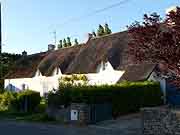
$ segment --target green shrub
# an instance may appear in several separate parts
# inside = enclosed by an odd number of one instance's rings
[[[5,93],[0,94],[0,110],[9,110],[13,108],[13,104],[16,100],[16,93],[15,93],[8,91],[3,92]]]
[[[42,98],[39,105],[36,107],[35,111],[39,113],[44,113],[46,111],[47,107],[46,99]]]
[[[27,90],[25,91],[19,92],[17,96],[17,109],[22,111],[29,112],[35,111],[35,109],[40,103],[41,98],[40,97],[40,93],[38,92],[33,91],[29,90]]]
[[[2,79],[0,79],[0,92],[1,94],[4,90],[4,80]]]
[[[50,93],[48,97],[48,105],[50,106],[54,106],[58,107],[59,105],[63,105],[67,106],[73,102],[80,103],[94,104],[105,103],[112,103],[113,109],[113,114],[114,116],[138,111],[141,107],[146,107],[157,106],[162,104],[162,95],[159,84],[154,82],[122,82],[124,83],[114,85],[94,86],[68,86],[64,85],[64,86],[59,88],[61,89],[55,93]]]

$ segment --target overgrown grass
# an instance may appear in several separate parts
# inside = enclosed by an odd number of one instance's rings
[[[42,123],[40,122],[45,123],[43,122],[50,123],[58,123],[60,122],[55,120],[55,119],[48,117],[49,116],[45,113],[24,113],[16,112],[4,111],[0,111],[0,119],[3,120],[13,120],[18,121],[33,122],[38,122]]]

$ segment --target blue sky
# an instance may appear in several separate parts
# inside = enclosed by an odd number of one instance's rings
[[[143,13],[151,13],[155,11],[164,17],[165,11],[168,7],[180,4],[179,0],[128,0],[130,1],[124,4],[94,15],[89,17],[84,16],[96,10],[101,9],[110,5],[120,2],[122,0],[1,0],[3,9],[2,8],[3,20],[3,51],[11,53],[20,53],[25,50],[30,54],[48,50],[47,49],[47,45],[50,43],[53,43],[53,31],[56,30],[57,32],[57,40],[61,39],[68,36],[72,38],[78,38],[82,43],[85,39],[87,33],[97,28],[99,24],[103,24],[106,22],[109,24],[113,32],[123,31],[129,23],[130,24],[136,20],[141,21]],[[76,18],[80,17],[82,18],[78,21],[68,21],[72,18]]]

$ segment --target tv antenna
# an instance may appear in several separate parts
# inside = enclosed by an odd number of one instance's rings
[[[54,31],[53,32],[54,44],[56,47],[57,39],[57,34],[56,30]]]

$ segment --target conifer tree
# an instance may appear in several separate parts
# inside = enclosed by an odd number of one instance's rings
[[[67,47],[68,47],[72,46],[70,37],[67,37]]]
[[[110,34],[112,33],[111,29],[110,29],[108,24],[106,23],[104,27],[105,35]]]
[[[74,40],[74,45],[79,45],[77,38]]]
[[[97,31],[97,35],[99,36],[103,36],[105,33],[104,29],[102,25],[99,25],[99,27]]]
[[[94,30],[92,33],[93,37],[96,37],[97,36]]]
[[[67,47],[67,43],[65,38],[63,41],[63,47]]]
[[[59,40],[58,49],[61,49],[63,47],[63,43],[62,40]]]

